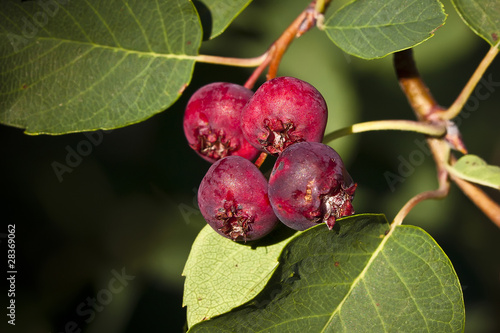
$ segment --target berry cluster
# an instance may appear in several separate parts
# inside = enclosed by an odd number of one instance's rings
[[[303,230],[324,222],[331,230],[337,218],[354,214],[352,203],[356,185],[346,170],[340,157],[334,149],[321,143],[326,125],[328,113],[326,102],[318,90],[308,83],[293,77],[279,77],[267,81],[254,92],[244,87],[233,83],[218,82],[207,85],[196,91],[187,103],[184,119],[184,131],[190,147],[206,160],[213,163],[201,182],[198,192],[198,201],[201,212],[208,224],[221,235],[236,241],[249,241],[259,239],[271,232],[280,221],[294,230]],[[256,165],[250,162],[261,152],[277,157],[268,181]]]

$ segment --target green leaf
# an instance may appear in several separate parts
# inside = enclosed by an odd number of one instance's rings
[[[469,154],[461,157],[454,165],[449,167],[448,170],[457,176],[470,182],[494,188],[500,190],[500,166],[489,165],[479,157],[475,155]]]
[[[499,46],[500,28],[500,2],[497,0],[451,0],[462,19],[471,29],[475,33],[487,41],[492,46]]]
[[[201,321],[229,311],[233,308],[242,304],[251,299],[261,291],[271,276],[278,264],[278,258],[283,248],[292,238],[284,238],[274,233],[267,236],[263,241],[250,244],[238,243],[220,236],[208,224],[201,231],[194,242],[182,275],[186,276],[183,300],[183,306],[187,306],[187,321],[189,327]],[[291,235],[288,230],[284,235]]]
[[[322,225],[310,229],[295,237],[284,249],[279,260],[280,264],[264,290],[252,300],[228,313],[200,323],[192,327],[188,332],[389,332],[462,332],[464,328],[464,305],[460,284],[450,261],[433,239],[422,229],[412,226],[397,226],[392,233],[388,233],[390,227],[383,215],[363,214],[339,220],[332,232]]]
[[[366,59],[380,58],[394,52],[413,47],[432,37],[435,30],[444,24],[446,16],[441,3],[436,0],[408,1],[395,0],[358,0],[348,4],[334,13],[325,22],[326,33],[335,44],[347,53]]]
[[[211,39],[221,34],[229,25],[253,0],[233,0],[229,1],[217,0],[199,0],[197,1],[193,1],[198,10],[201,18],[207,22],[206,27],[209,31],[204,33],[210,37],[207,39]]]
[[[121,127],[142,121],[170,106],[180,95],[183,89],[190,81],[202,34],[200,21],[192,2],[185,0],[133,1],[113,0],[104,2],[95,0],[79,1],[36,1],[24,2],[9,0],[1,0],[0,18],[0,122],[25,129],[30,134],[54,134]]]

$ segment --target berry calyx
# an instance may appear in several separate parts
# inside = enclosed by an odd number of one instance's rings
[[[274,229],[278,222],[270,203],[268,195],[268,183],[258,168],[251,161],[239,156],[228,156],[216,162],[209,168],[200,185],[198,192],[198,202],[200,210],[208,224],[221,235],[235,241],[249,241],[262,238]]]
[[[253,146],[261,151],[277,156],[285,149],[292,144],[303,141],[318,142],[322,141],[327,122],[328,112],[326,103],[320,92],[309,83],[293,77],[278,77],[265,82],[259,87],[242,111],[241,120],[242,131],[245,137]]]
[[[254,159],[260,152],[244,139],[240,126],[241,111],[253,94],[251,90],[236,84],[224,82],[215,82],[204,86],[199,89],[192,95],[187,104],[184,116],[183,126],[185,135],[191,148],[199,155],[206,160],[212,163],[224,157],[233,155],[240,156],[250,160]]]
[[[354,214],[352,203],[356,185],[346,170],[342,160],[336,151],[330,147],[321,143],[311,142],[301,142],[290,146],[283,151],[275,162],[269,181],[269,197],[275,213],[282,222],[291,228],[297,230],[304,230],[323,222],[332,230],[337,218]]]
[[[303,141],[304,139],[297,133],[295,133],[295,125],[291,122],[283,124],[282,120],[272,119],[274,120],[265,119],[263,123],[264,123],[264,127],[267,131],[267,137],[264,139],[257,139],[263,148],[266,152],[274,155],[278,154],[290,145],[294,143]]]

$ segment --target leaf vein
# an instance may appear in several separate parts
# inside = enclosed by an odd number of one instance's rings
[[[85,2],[89,8],[93,11],[95,15],[102,23],[111,36],[111,37],[118,47],[120,47],[120,43],[116,38],[115,34],[114,34],[112,29],[109,26],[105,19],[99,13],[88,1],[89,0],[85,0]]]
[[[149,42],[149,40],[145,31],[142,25],[129,5],[127,1],[123,0],[122,0],[126,7],[130,15],[131,15],[138,26],[141,32],[147,46],[150,51],[153,52],[153,51]]]

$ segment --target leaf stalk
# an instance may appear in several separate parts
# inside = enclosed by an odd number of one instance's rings
[[[266,52],[258,57],[248,58],[237,58],[227,57],[208,55],[203,55],[201,54],[196,56],[195,59],[198,62],[214,64],[231,66],[242,67],[255,67],[260,65],[265,62],[268,56],[268,52]]]
[[[381,120],[377,121],[372,121],[354,124],[350,126],[337,130],[326,135],[323,140],[323,143],[327,143],[344,136],[356,133],[384,130],[392,130],[416,132],[435,137],[440,137],[446,134],[446,127],[442,125],[408,120]]]
[[[442,119],[452,119],[459,115],[465,104],[474,90],[478,83],[481,79],[489,66],[495,58],[499,52],[500,43],[495,46],[491,47],[476,69],[463,89],[452,105],[446,110],[441,111],[436,114]]]

